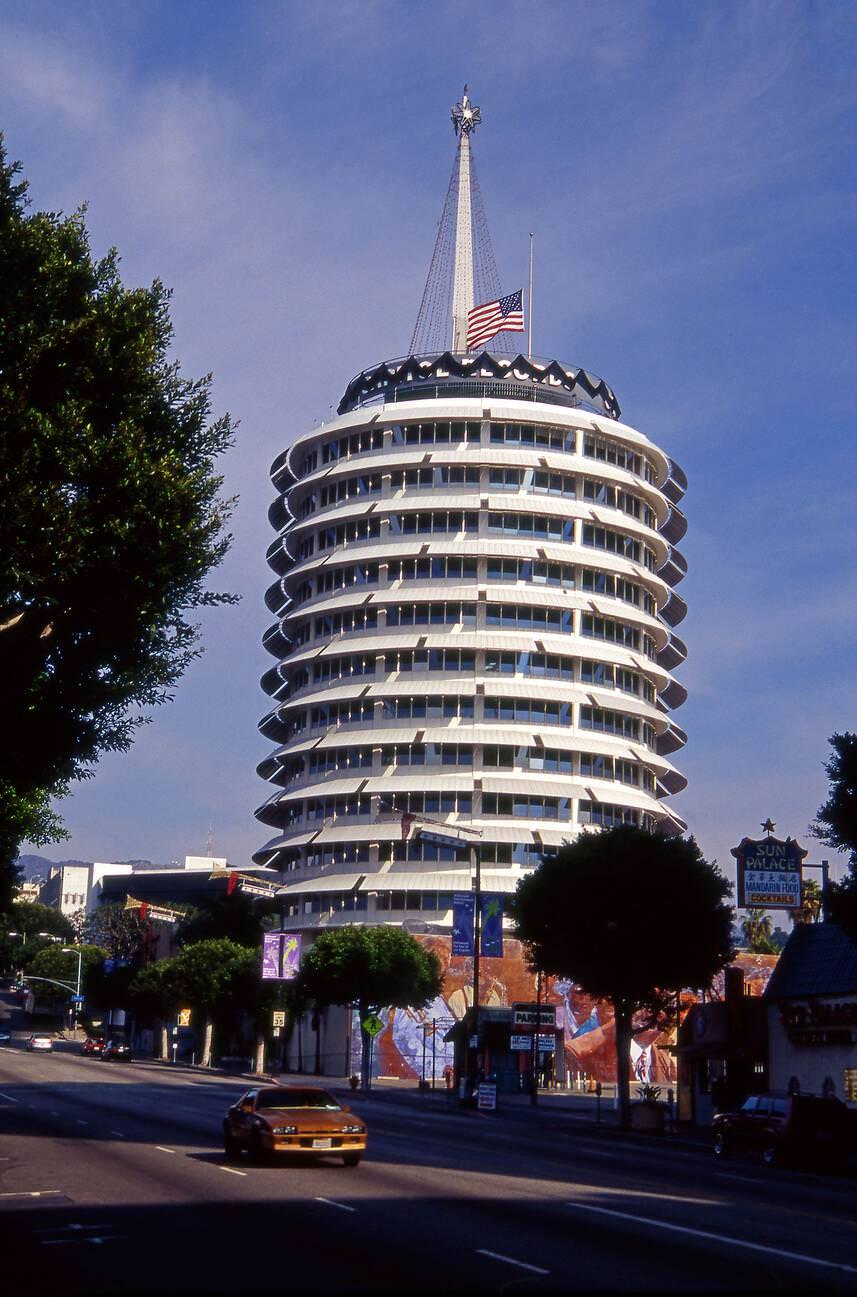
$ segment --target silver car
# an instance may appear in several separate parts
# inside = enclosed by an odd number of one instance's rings
[[[34,1033],[28,1039],[26,1043],[26,1047],[28,1051],[52,1051],[53,1047],[53,1041],[50,1035],[43,1033]]]

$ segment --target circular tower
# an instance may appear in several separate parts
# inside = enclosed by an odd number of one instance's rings
[[[575,835],[626,822],[677,833],[685,826],[666,801],[687,783],[669,760],[686,738],[670,716],[687,694],[671,673],[686,657],[675,631],[687,608],[675,589],[687,567],[676,546],[687,526],[679,505],[687,482],[672,458],[623,420],[609,385],[581,369],[529,355],[467,350],[467,325],[480,275],[466,255],[487,242],[472,235],[471,214],[479,210],[469,140],[480,116],[465,97],[452,113],[460,144],[437,246],[454,227],[455,264],[448,278],[453,345],[374,365],[349,382],[334,420],[301,436],[275,460],[271,473],[278,496],[269,513],[277,535],[266,556],[277,577],[265,599],[275,618],[263,641],[276,660],[261,682],[273,702],[259,729],[276,747],[258,769],[274,790],[255,814],[274,834],[253,859],[284,871],[284,908],[290,929],[353,922],[404,922],[415,931],[450,932],[453,892],[469,890],[472,849],[478,850],[484,891],[510,894],[522,874]],[[437,315],[438,289],[427,286],[414,338]]]

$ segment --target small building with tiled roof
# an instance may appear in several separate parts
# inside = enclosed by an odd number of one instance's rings
[[[768,1010],[769,1071],[771,1088],[784,1091],[798,1089],[802,1093],[835,1096],[857,1107],[857,944],[836,923],[798,924],[785,947],[764,994]]]

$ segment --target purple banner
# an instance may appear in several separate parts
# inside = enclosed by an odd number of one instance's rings
[[[261,975],[263,980],[281,980],[281,957],[282,933],[265,933],[263,937],[262,954],[262,971]]]
[[[282,980],[292,980],[297,977],[300,969],[301,947],[301,934],[281,934],[283,941],[282,968]]]
[[[481,902],[480,953],[483,957],[503,958],[503,921],[504,897],[500,894],[482,894],[480,898]]]
[[[473,893],[453,893],[453,904],[452,955],[474,956],[474,933],[475,897]]]

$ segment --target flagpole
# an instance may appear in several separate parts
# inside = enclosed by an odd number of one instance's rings
[[[529,277],[528,300],[528,359],[532,359],[532,330],[533,308],[533,250],[534,234],[530,231],[529,238]]]

